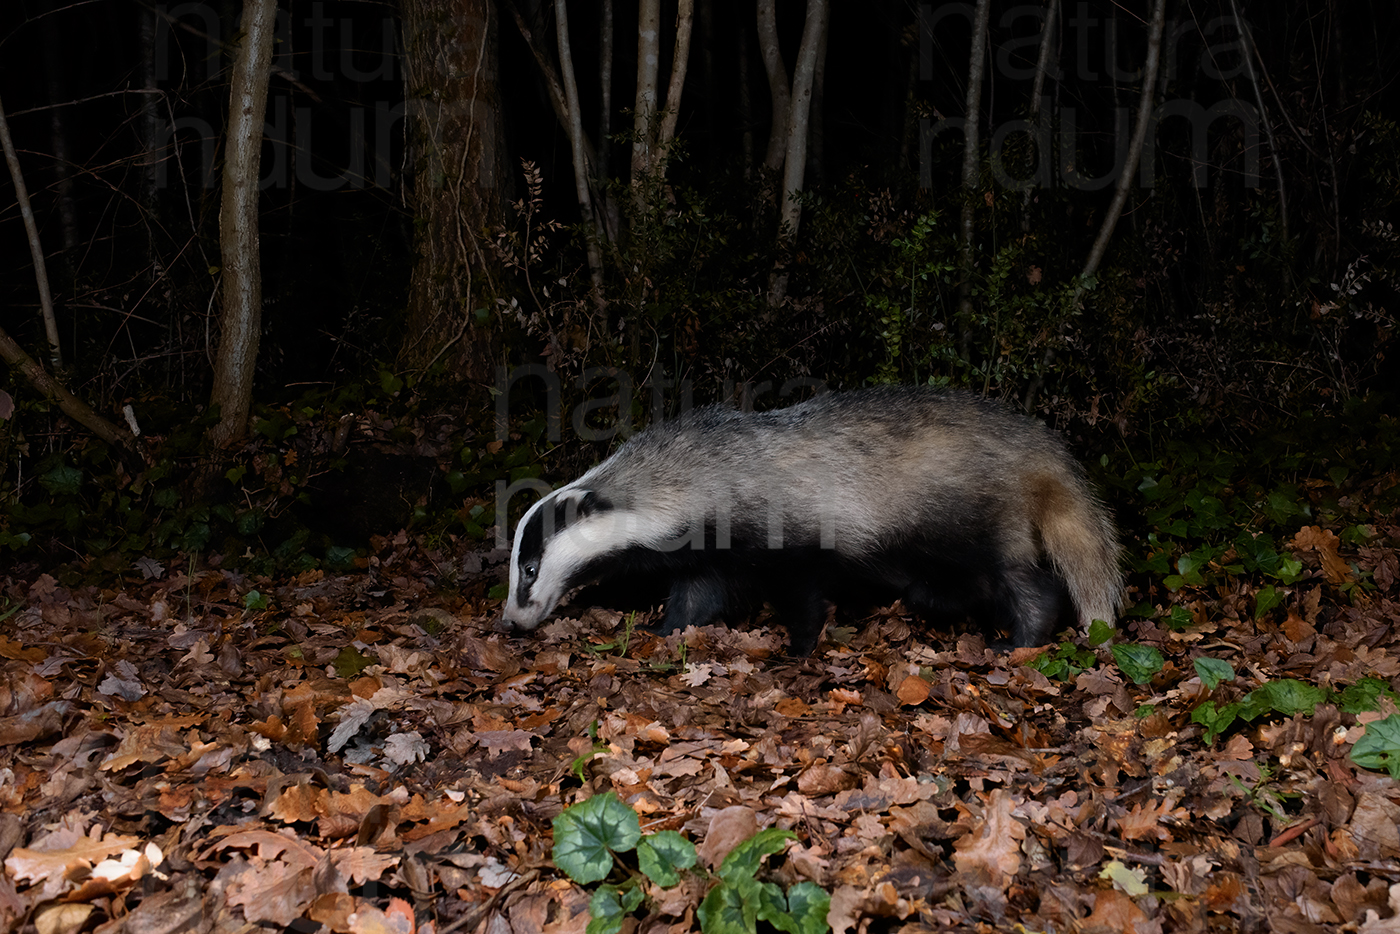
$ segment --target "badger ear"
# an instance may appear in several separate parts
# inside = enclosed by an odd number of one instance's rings
[[[611,503],[595,491],[588,491],[578,502],[577,510],[580,517],[586,517],[597,513],[606,511],[612,508]]]

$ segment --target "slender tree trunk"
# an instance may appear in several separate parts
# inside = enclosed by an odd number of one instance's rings
[[[694,0],[678,0],[677,29],[671,74],[666,97],[665,108],[657,143],[659,152],[663,153],[674,137],[678,119],[683,88],[687,71],[692,32]]]
[[[748,41],[749,34],[747,30],[741,28],[737,34],[738,50],[737,58],[738,80],[737,102],[739,123],[741,128],[741,156],[746,178],[753,167],[754,141]]]
[[[600,181],[608,178],[609,174],[612,97],[612,77],[615,33],[613,0],[602,0],[599,47],[600,69],[600,91],[601,99],[599,119],[599,131],[595,171]]]
[[[604,305],[602,286],[602,265],[598,226],[590,191],[590,174],[585,154],[584,137],[577,85],[571,53],[567,4],[566,0],[555,0],[556,26],[560,66],[569,121],[568,126],[577,196],[585,231],[587,258],[592,286],[591,292],[595,307],[601,310]]]
[[[27,192],[17,154],[9,130],[2,102],[0,102],[0,145],[3,149],[14,186],[17,201],[25,228],[35,272],[36,282],[52,365],[57,369],[62,367],[61,346],[51,296],[43,249]]]
[[[1127,156],[1117,183],[1115,193],[1081,274],[1081,283],[1076,292],[1076,299],[1081,295],[1084,287],[1082,281],[1091,277],[1097,272],[1136,175],[1145,137],[1150,127],[1154,104],[1155,86],[1160,62],[1161,42],[1164,27],[1166,0],[1155,0],[1150,30],[1146,62],[1143,70],[1137,120]]]
[[[498,80],[498,15],[494,0],[403,0],[404,76],[410,107],[413,178],[408,197],[418,229],[416,261],[410,278],[405,333],[398,360],[406,367],[424,371],[440,363],[455,378],[484,384],[492,377],[497,263],[485,246],[485,235],[501,222],[501,185],[505,178]],[[559,109],[567,118],[567,105],[561,88]]]
[[[65,53],[65,39],[57,15],[43,16],[44,68],[50,109],[50,134],[53,153],[57,203],[65,254],[70,254],[78,246],[79,238],[67,118],[68,109],[59,105],[65,102],[63,57]]]
[[[715,41],[713,4],[707,0],[702,0],[697,11],[699,17],[701,76],[701,128],[711,157],[717,150],[714,120],[716,94],[714,60],[714,49]],[[747,31],[740,28],[738,33],[743,36]]]
[[[1243,55],[1249,77],[1264,128],[1275,172],[1279,201],[1281,232],[1284,240],[1289,240],[1289,228],[1285,182],[1280,153],[1277,146],[1271,120],[1265,106],[1255,60],[1257,50],[1247,23],[1241,18],[1236,0],[1230,0],[1231,13],[1244,45]]]
[[[510,8],[518,28],[545,80],[550,102],[561,127],[568,131],[568,112],[562,83],[545,51],[535,38],[532,31],[515,3],[511,3]]]
[[[786,152],[783,159],[784,172],[781,193],[779,240],[779,264],[785,263],[785,258],[795,243],[801,219],[801,204],[797,197],[803,190],[809,142],[812,95],[828,13],[827,0],[808,0],[804,30],[795,67],[790,102]],[[785,299],[788,277],[785,271],[775,270],[770,277],[769,302],[771,308],[779,307]]]
[[[789,78],[782,57],[777,35],[775,5],[775,0],[757,0],[757,23],[760,50],[768,78],[771,97],[771,131],[764,162],[766,169],[776,172],[782,167],[788,146],[789,115],[791,103]]]
[[[964,194],[960,222],[962,276],[959,289],[959,317],[963,357],[968,358],[971,352],[972,326],[971,285],[974,263],[974,208],[973,194],[977,187],[980,158],[980,113],[989,17],[990,0],[977,0],[973,20],[968,82],[965,102],[964,153],[961,177]]]
[[[1164,27],[1166,0],[1154,0],[1146,63],[1142,71],[1142,81],[1136,125],[1118,178],[1114,196],[1082,270],[1072,298],[1072,303],[1077,304],[1086,290],[1085,282],[1096,274],[1137,172],[1144,141],[1151,124],[1156,82],[1159,69],[1162,36]],[[1028,413],[1033,410],[1036,396],[1045,381],[1045,374],[1054,358],[1054,347],[1046,349],[1040,371],[1030,383],[1023,400],[1023,406]]]
[[[639,10],[636,94],[634,108],[634,137],[631,162],[631,178],[633,187],[636,192],[653,164],[653,148],[656,138],[657,81],[659,69],[660,41],[660,0],[640,0]]]
[[[158,172],[163,153],[161,144],[164,125],[161,114],[158,78],[156,74],[156,47],[159,31],[156,27],[156,11],[138,6],[140,55],[139,80],[143,91],[138,131],[141,150],[141,205],[146,214],[145,222],[147,230],[147,259],[154,278],[158,278],[160,265],[157,232],[162,226]]]
[[[828,12],[827,0],[808,0],[807,13],[793,80],[783,187],[782,222],[785,237],[791,242],[797,237],[802,207],[796,197],[803,189],[808,150],[811,106],[820,50]]]
[[[1045,78],[1050,68],[1051,54],[1056,32],[1056,20],[1060,0],[1048,0],[1039,48],[1036,68],[1030,97],[1029,122],[1038,126]]]
[[[823,180],[824,168],[824,84],[825,64],[829,33],[828,22],[824,22],[817,50],[809,112],[809,146],[805,176],[811,185],[820,185]],[[826,15],[829,21],[829,8]]]
[[[276,14],[276,0],[245,0],[240,27],[242,33],[232,69],[226,151],[222,183],[220,230],[223,288],[223,308],[211,403],[220,407],[220,421],[209,431],[212,442],[223,447],[242,439],[247,429],[261,325],[260,245],[258,223],[260,159]]]

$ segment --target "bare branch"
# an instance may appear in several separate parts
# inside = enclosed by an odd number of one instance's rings
[[[16,151],[9,130],[2,102],[0,102],[0,140],[15,188],[16,196],[26,231],[33,262],[52,365],[56,368],[62,368],[61,346],[56,323],[42,246]]]
[[[137,449],[136,439],[130,431],[101,417],[86,403],[76,397],[21,348],[5,330],[0,327],[0,357],[11,367],[22,374],[44,396],[57,402],[62,412],[120,451],[124,461],[134,474],[145,468]]]

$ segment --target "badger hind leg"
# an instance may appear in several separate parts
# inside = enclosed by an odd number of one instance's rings
[[[998,619],[1010,622],[1013,647],[1039,646],[1048,642],[1060,624],[1064,623],[1071,614],[1072,606],[1066,584],[1050,569],[1038,564],[1012,566],[1003,572],[997,589],[995,613]]]

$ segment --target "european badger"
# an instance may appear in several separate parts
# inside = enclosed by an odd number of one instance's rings
[[[915,388],[880,388],[823,395],[785,409],[752,413],[715,406],[695,410],[636,434],[607,460],[537,502],[525,515],[514,540],[504,618],[521,629],[534,629],[573,587],[624,572],[662,572],[672,581],[661,634],[751,609],[763,598],[772,603],[786,625],[795,655],[814,650],[826,619],[826,599],[854,593],[902,598],[912,611],[938,622],[972,615],[988,628],[1006,627],[1017,647],[1044,644],[1070,607],[1083,628],[1096,618],[1111,622],[1124,597],[1115,529],[1058,434],[975,395]]]

